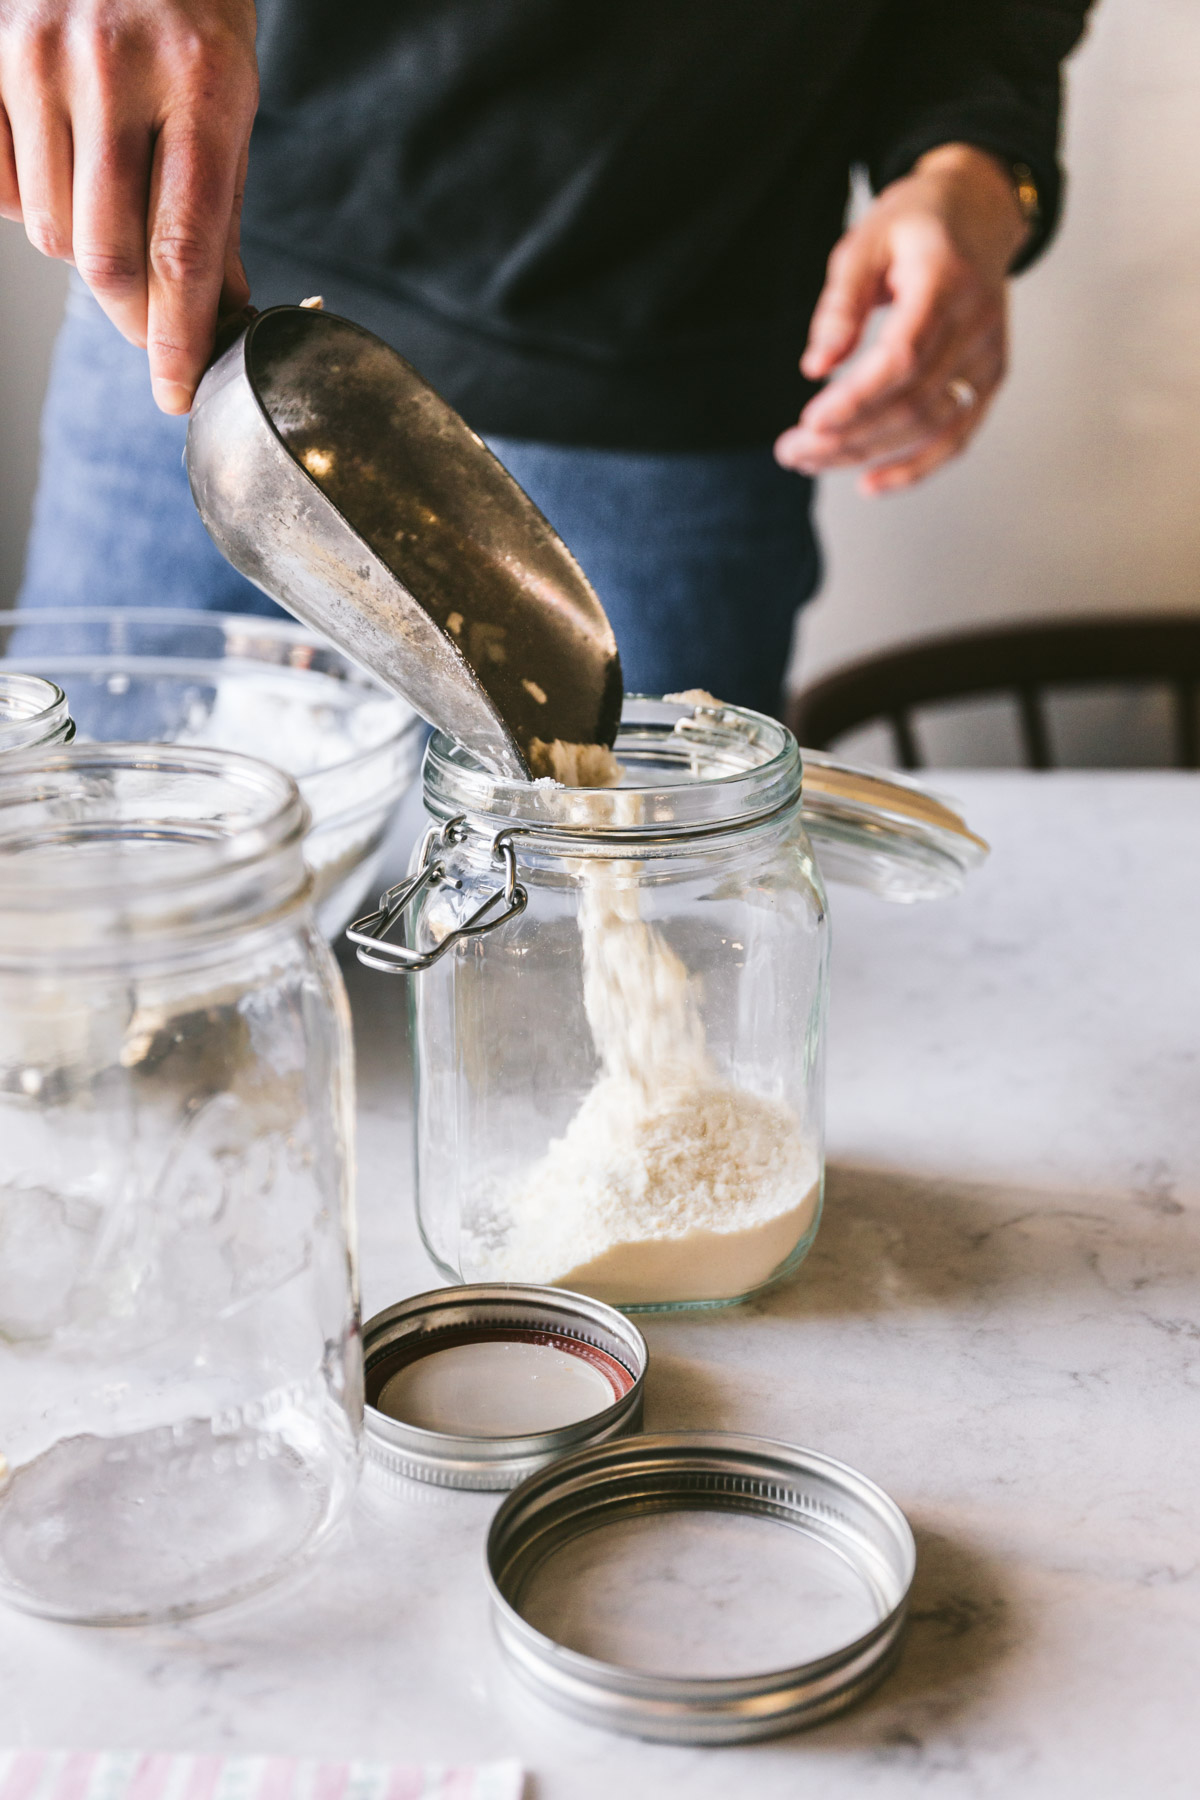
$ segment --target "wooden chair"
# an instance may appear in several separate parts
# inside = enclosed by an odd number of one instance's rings
[[[1176,766],[1189,769],[1200,767],[1200,735],[1197,730],[1196,693],[1200,678],[1200,614],[1128,618],[1081,618],[1047,624],[1027,624],[931,639],[838,670],[792,696],[787,721],[802,745],[821,750],[849,731],[880,721],[890,726],[900,766],[909,770],[923,766],[911,719],[918,707],[993,694],[1014,697],[1027,767],[1044,770],[1053,766],[1044,703],[1046,689],[1122,684],[1166,686],[1173,695]]]

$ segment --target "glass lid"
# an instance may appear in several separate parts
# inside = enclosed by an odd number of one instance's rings
[[[698,694],[663,699],[627,695],[614,749],[620,776],[610,786],[567,786],[548,778],[529,783],[499,777],[454,740],[437,733],[427,750],[424,781],[427,808],[441,822],[463,814],[494,830],[505,825],[573,840],[639,840],[646,845],[753,825],[784,811],[800,797],[803,819],[825,879],[864,887],[891,901],[910,902],[955,893],[989,850],[948,801],[894,772],[846,764],[820,752],[799,749],[792,734],[775,719]]]
[[[825,880],[866,888],[887,900],[904,903],[939,898],[959,892],[969,874],[986,860],[990,846],[974,833],[949,801],[896,772],[843,763],[821,752],[803,749],[803,817]]]

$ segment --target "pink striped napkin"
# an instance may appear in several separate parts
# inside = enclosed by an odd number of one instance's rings
[[[0,1800],[521,1800],[524,1773],[516,1763],[504,1762],[468,1767],[407,1765],[364,1761],[324,1762],[281,1757],[235,1756],[229,1757],[131,1752],[84,1753],[17,1750],[0,1752]]]

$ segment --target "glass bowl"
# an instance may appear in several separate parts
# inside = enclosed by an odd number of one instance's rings
[[[424,743],[424,725],[410,706],[362,668],[304,627],[290,621],[189,610],[133,607],[116,609],[53,609],[0,613],[0,668],[49,678],[65,691],[79,741],[165,743],[240,751],[264,759],[295,777],[312,816],[304,851],[315,881],[314,902],[322,931],[331,939],[342,930],[374,883],[388,826],[418,770]]]

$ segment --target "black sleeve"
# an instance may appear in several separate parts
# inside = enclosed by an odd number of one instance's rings
[[[877,44],[874,90],[878,103],[870,108],[863,157],[876,190],[905,174],[923,153],[948,142],[964,142],[1030,168],[1038,189],[1041,216],[1015,267],[1024,267],[1040,253],[1055,229],[1061,207],[1063,179],[1058,157],[1062,62],[1081,36],[1091,0],[915,0],[894,3]]]

